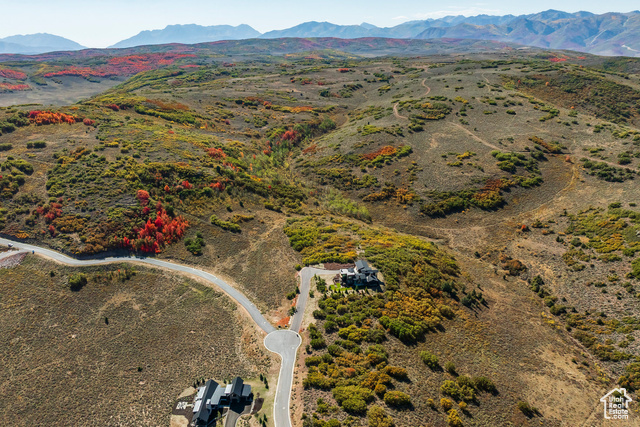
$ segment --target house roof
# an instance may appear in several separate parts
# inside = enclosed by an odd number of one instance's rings
[[[237,378],[234,378],[231,384],[232,385],[230,393],[231,394],[239,396],[242,395],[243,387],[243,380],[239,377],[235,377]]]
[[[212,407],[216,407],[220,405],[220,401],[223,396],[225,392],[225,388],[221,387],[218,387],[213,395],[210,400],[210,404]]]
[[[363,260],[359,260],[354,264],[356,265],[355,269],[356,269],[358,273],[369,275],[375,274],[379,271],[378,270],[371,268],[367,262],[367,261]]]
[[[211,414],[211,408],[209,404],[209,401],[216,391],[221,388],[218,383],[212,380],[208,380],[204,387],[204,391],[202,394],[202,398],[196,401],[194,408],[200,403],[197,411],[194,416],[194,420],[196,421],[196,425],[207,425]],[[197,395],[200,396],[200,389]]]
[[[361,270],[368,269],[369,267],[368,263],[364,260],[357,260],[355,263],[356,268],[359,270]]]
[[[242,394],[241,394],[243,398],[244,398],[248,397],[251,393],[251,386],[247,384],[243,386]]]
[[[219,387],[218,383],[212,380],[208,380],[205,385],[205,389],[203,397],[204,402],[205,401],[211,398],[215,392]]]
[[[198,388],[197,394],[195,398],[195,400],[201,400],[204,396],[205,391],[206,387],[204,386],[202,386]]]

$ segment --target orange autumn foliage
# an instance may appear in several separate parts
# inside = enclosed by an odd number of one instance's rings
[[[63,113],[57,113],[49,111],[42,111],[37,110],[29,112],[29,118],[31,122],[38,125],[60,124],[65,123],[72,124],[76,123],[77,119],[76,117]]]
[[[226,155],[222,149],[216,148],[211,148],[207,149],[207,154],[211,157],[215,159],[221,159],[226,157]]]
[[[361,157],[366,160],[373,160],[379,156],[392,156],[396,154],[397,153],[397,149],[391,146],[386,146],[372,153],[364,154]]]

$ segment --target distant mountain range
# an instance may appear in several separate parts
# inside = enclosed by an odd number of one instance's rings
[[[349,39],[370,37],[402,39],[438,39],[443,38],[488,40],[519,44],[543,48],[566,49],[602,55],[640,56],[640,12],[595,14],[588,12],[569,13],[555,10],[549,10],[541,13],[519,16],[509,15],[499,16],[481,15],[469,17],[461,16],[449,16],[442,18],[406,22],[396,26],[383,28],[367,23],[356,25],[339,25],[326,22],[306,22],[287,29],[271,31],[262,34],[248,25],[230,26],[171,25],[161,30],[144,31],[132,37],[115,44],[110,48],[125,48],[137,46],[177,43],[190,44],[228,40],[291,38],[317,38],[330,37]],[[0,39],[0,53],[20,53],[29,54],[53,51],[83,49],[80,45],[70,40],[46,34],[16,36]]]
[[[0,39],[0,53],[6,53],[29,54],[36,54],[57,51],[69,51],[85,49],[85,47],[71,40],[61,37],[44,33],[40,33],[29,35],[16,35]]]
[[[262,34],[248,25],[240,25],[235,27],[227,25],[208,26],[192,25],[172,25],[168,26],[162,30],[143,31],[132,37],[114,44],[109,48],[124,48],[147,45],[177,43],[188,44],[192,44],[225,40],[235,40],[257,38]]]
[[[601,55],[613,55],[640,56],[640,12],[636,11],[628,13],[610,13],[595,15],[587,12],[569,13],[554,11],[548,11],[537,14],[518,17],[498,25],[492,24],[479,26],[464,22],[449,27],[429,28],[414,37],[419,39],[450,38],[493,40],[516,43],[544,48],[576,50]]]

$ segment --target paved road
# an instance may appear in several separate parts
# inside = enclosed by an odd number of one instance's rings
[[[181,273],[191,274],[205,279],[221,289],[245,308],[257,325],[268,334],[264,340],[265,348],[281,356],[281,366],[276,391],[274,405],[274,419],[276,427],[291,427],[291,420],[289,412],[291,392],[297,351],[301,343],[301,339],[298,333],[301,326],[305,308],[308,300],[311,278],[316,274],[337,274],[339,271],[331,271],[308,267],[301,270],[301,279],[300,294],[297,305],[298,311],[292,320],[291,330],[276,330],[262,315],[255,305],[248,300],[243,294],[222,280],[211,274],[198,269],[175,263],[152,258],[132,256],[108,257],[101,259],[78,260],[52,250],[0,237],[0,244],[5,245],[11,244],[20,251],[10,251],[11,255],[21,252],[32,252],[40,256],[46,257],[71,266],[87,266],[123,262],[141,263],[169,269]],[[1,258],[6,255],[2,253]]]
[[[281,359],[281,365],[275,394],[274,407],[274,419],[276,427],[291,427],[290,408],[291,391],[293,383],[293,377],[295,366],[297,351],[302,341],[298,333],[290,330],[278,330],[267,335],[264,340],[264,344],[267,349],[280,355]]]
[[[290,330],[297,332],[299,332],[301,327],[305,309],[308,299],[310,288],[310,282],[312,277],[317,274],[327,275],[328,274],[335,275],[339,273],[339,270],[327,270],[309,267],[307,267],[301,270],[300,275],[301,278],[300,291],[296,308],[297,310],[291,321]]]
[[[108,257],[101,259],[78,260],[55,251],[28,244],[0,238],[0,244],[7,245],[11,243],[18,249],[36,253],[36,254],[53,259],[62,263],[74,266],[86,266],[106,264],[120,262],[130,262],[141,263],[173,270],[179,272],[195,275],[204,279],[214,284],[245,308],[257,325],[268,334],[276,330],[262,315],[258,308],[239,291],[217,277],[204,271],[183,265],[153,258],[131,256],[113,257]]]
[[[267,349],[280,355],[282,360],[281,367],[277,384],[274,405],[274,417],[275,425],[279,427],[291,427],[290,402],[297,351],[302,341],[298,333],[302,324],[305,308],[309,297],[310,283],[312,277],[317,274],[338,274],[339,270],[332,271],[309,267],[305,267],[300,273],[301,280],[300,291],[296,307],[297,311],[293,316],[289,330],[279,330],[271,333],[265,337],[264,344]]]

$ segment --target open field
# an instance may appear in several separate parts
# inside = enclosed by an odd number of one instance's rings
[[[2,315],[0,321],[3,339],[1,359],[3,363],[2,394],[13,398],[3,402],[2,423],[8,425],[30,425],[40,422],[44,413],[51,424],[96,425],[163,425],[167,423],[173,403],[181,391],[201,377],[231,378],[236,375],[251,377],[268,370],[270,357],[252,337],[253,330],[244,330],[241,324],[244,320],[234,305],[222,294],[191,280],[169,276],[146,268],[115,265],[89,268],[69,268],[28,256],[19,267],[2,270]],[[83,273],[89,282],[78,291],[71,291],[68,278]]]

